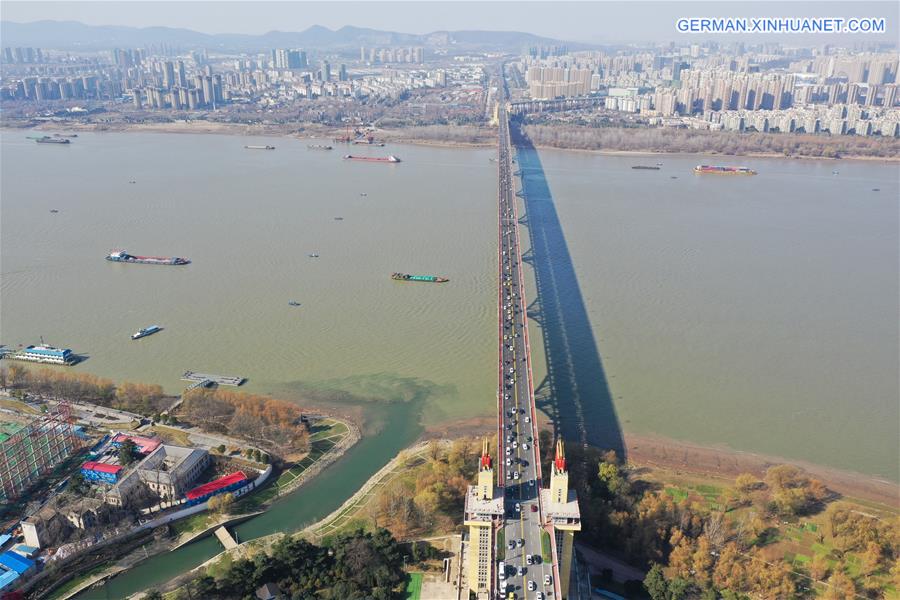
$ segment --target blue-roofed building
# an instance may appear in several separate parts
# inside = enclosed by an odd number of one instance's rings
[[[70,349],[55,348],[47,345],[42,344],[29,346],[24,349],[6,355],[5,358],[35,362],[68,365],[76,362],[76,357]]]
[[[0,573],[0,590],[6,590],[14,586],[20,575],[16,571],[7,570]]]
[[[12,538],[13,537],[9,534],[4,534],[0,535],[0,549],[7,545],[7,544]]]
[[[35,568],[35,562],[16,553],[11,551],[7,551],[0,554],[0,565],[21,575],[29,572]]]
[[[24,544],[19,544],[14,546],[12,550],[17,553],[27,558],[31,558],[39,552],[39,548],[31,546]]]

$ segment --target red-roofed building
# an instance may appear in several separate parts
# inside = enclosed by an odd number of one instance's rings
[[[238,471],[197,487],[187,492],[186,497],[189,505],[192,505],[204,502],[215,495],[238,489],[249,483],[249,480],[242,471]]]
[[[123,442],[130,439],[136,445],[137,449],[141,454],[148,455],[157,449],[163,442],[157,438],[150,438],[139,436],[135,436],[119,433],[114,436],[111,441],[111,445],[116,448],[120,447]]]
[[[115,484],[120,473],[124,468],[119,465],[115,465],[92,461],[86,461],[81,468],[81,473],[86,480],[91,481],[101,481],[106,483]]]

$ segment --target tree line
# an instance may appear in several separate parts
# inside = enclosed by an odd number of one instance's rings
[[[426,462],[412,470],[409,475],[398,480],[379,492],[374,504],[375,516],[379,525],[385,527],[401,540],[431,532],[452,530],[462,522],[465,497],[469,484],[474,483],[481,448],[480,441],[470,438],[456,439],[448,449],[437,442],[432,442],[428,445]]]
[[[900,586],[900,520],[883,521],[842,501],[823,484],[792,464],[770,466],[762,479],[745,472],[712,502],[692,491],[683,498],[669,493],[658,484],[640,479],[611,452],[571,447],[567,450],[572,484],[578,489],[582,518],[582,539],[616,554],[633,564],[650,569],[643,586],[653,600],[767,598],[798,598],[814,596],[817,588],[829,600],[859,596],[880,598],[885,585]],[[830,550],[825,554],[818,553],[802,566],[790,563],[770,545],[777,539],[779,527],[806,517],[824,514],[827,526],[816,534],[819,545]],[[549,451],[543,458],[549,464]]]
[[[62,371],[47,368],[39,369],[30,369],[20,364],[13,364],[0,369],[0,387],[10,389],[15,396],[32,395],[57,400],[69,400],[93,403],[102,406],[150,415],[159,411],[168,403],[161,385],[126,382],[117,384],[111,380],[87,373]]]
[[[667,128],[610,127],[594,123],[580,124],[554,122],[550,124],[529,123],[523,128],[534,145],[568,149],[676,153],[715,153],[729,155],[743,155],[757,153],[768,153],[791,156],[837,158],[844,156],[900,158],[900,141],[893,138],[850,136],[833,136],[806,134],[778,134],[753,132],[707,131]]]
[[[179,589],[175,595],[176,600],[198,599],[251,599],[262,585],[269,583],[276,585],[285,598],[318,598],[324,600],[389,600],[402,598],[403,594],[400,590],[405,579],[402,548],[386,529],[380,529],[372,533],[357,532],[339,536],[326,545],[316,546],[305,540],[285,536],[275,543],[270,552],[236,560],[219,572],[213,569]]]
[[[306,423],[301,420],[301,411],[298,406],[290,402],[265,396],[216,389],[196,388],[186,394],[178,412],[183,418],[208,430],[236,435],[250,440],[272,452],[282,455],[291,452],[306,451],[309,447],[309,431]]]

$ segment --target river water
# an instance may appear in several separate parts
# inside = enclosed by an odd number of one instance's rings
[[[323,404],[362,403],[370,420],[366,439],[341,461],[265,515],[238,527],[240,539],[296,528],[332,511],[422,429],[493,412],[496,169],[492,151],[401,146],[353,149],[353,153],[397,154],[405,161],[398,165],[341,161],[342,146],[331,152],[308,150],[304,140],[205,135],[120,133],[82,134],[68,146],[37,145],[18,132],[2,132],[0,344],[35,343],[39,337],[88,356],[76,369],[114,378],[161,383],[173,394],[184,388],[179,376],[185,369],[249,377],[246,390]],[[898,167],[870,162],[743,159],[739,163],[760,170],[757,177],[698,177],[689,172],[701,157],[636,158],[541,150],[527,171],[543,182],[558,215],[557,249],[571,264],[572,277],[557,280],[563,309],[577,299],[585,326],[565,339],[573,356],[593,355],[602,366],[618,429],[795,458],[898,480]],[[217,549],[210,539],[149,561],[106,586],[112,597],[146,588],[206,559]],[[112,264],[102,259],[114,247],[138,254],[187,256],[194,262],[186,268]],[[449,284],[402,284],[389,279],[393,270],[449,276]],[[540,323],[533,324],[537,382],[545,372]],[[156,323],[166,330],[134,343],[128,337],[140,327]],[[245,143],[277,145],[276,151],[244,150]],[[659,171],[630,170],[630,166],[663,162]]]

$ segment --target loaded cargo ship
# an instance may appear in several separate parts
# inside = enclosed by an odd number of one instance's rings
[[[162,330],[161,326],[155,325],[151,325],[138,331],[131,336],[131,340],[136,340],[153,334],[158,332]]]
[[[390,155],[386,157],[376,157],[356,156],[347,154],[343,158],[346,160],[366,161],[371,162],[377,162],[400,163],[401,159],[393,155]]]
[[[402,281],[429,282],[439,283],[448,282],[450,279],[442,277],[429,275],[413,275],[401,273],[393,273],[391,276],[392,279]]]
[[[38,144],[70,144],[71,140],[67,138],[46,137],[42,137],[35,140]]]
[[[316,144],[307,145],[308,150],[309,149],[316,150],[331,150],[334,148],[333,147],[329,145]]]
[[[698,165],[692,170],[697,174],[712,174],[735,175],[757,175],[756,171],[746,167],[724,166]]]
[[[142,256],[131,255],[123,251],[115,251],[108,255],[105,259],[114,262],[119,262],[145,264],[168,265],[186,265],[191,262],[189,259],[180,257],[164,257]]]

